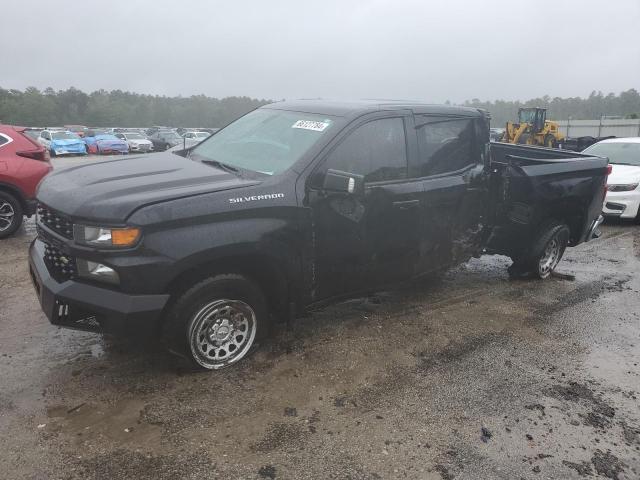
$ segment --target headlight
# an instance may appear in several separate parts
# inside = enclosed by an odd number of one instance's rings
[[[608,191],[615,192],[631,191],[636,189],[637,188],[639,184],[637,183],[633,183],[635,184],[624,184],[608,185],[607,187]]]
[[[134,245],[140,237],[141,232],[139,228],[132,227],[122,228],[111,228],[90,226],[80,225],[76,225],[74,229],[74,237],[77,242],[90,245],[109,247],[129,247]]]
[[[115,270],[105,265],[99,263],[81,259],[77,259],[76,262],[78,269],[78,273],[80,277],[103,281],[108,283],[117,284],[119,283],[119,275]]]

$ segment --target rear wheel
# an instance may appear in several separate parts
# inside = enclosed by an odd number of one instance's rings
[[[23,222],[23,210],[21,205],[17,198],[6,192],[0,191],[0,239],[9,237],[16,232]]]
[[[520,136],[517,143],[520,144],[528,144],[530,137],[530,135],[526,133],[524,133],[520,135]]]
[[[268,333],[268,312],[264,295],[258,286],[242,275],[226,274],[211,277],[201,281],[179,296],[167,315],[163,331],[165,340],[171,351],[187,358],[198,368],[213,370],[222,368],[238,362],[251,351],[257,340],[263,339]]]
[[[562,258],[563,255],[569,241],[570,231],[566,224],[554,222],[547,225],[538,236],[528,251],[520,257],[514,258],[514,263],[509,269],[509,273],[514,276],[532,275],[538,278],[543,279],[548,278],[555,269]]]

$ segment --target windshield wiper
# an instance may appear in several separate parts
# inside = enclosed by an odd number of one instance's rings
[[[204,163],[209,164],[224,170],[234,173],[239,174],[239,169],[230,165],[221,162],[216,160],[205,158],[201,156],[196,154],[191,156],[191,157]]]

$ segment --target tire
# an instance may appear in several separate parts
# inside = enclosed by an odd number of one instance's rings
[[[226,367],[238,362],[248,354],[258,342],[266,337],[269,331],[269,321],[266,299],[261,289],[254,283],[242,275],[232,274],[223,274],[207,278],[197,283],[180,295],[169,309],[163,327],[163,338],[171,352],[188,358],[194,366],[200,369],[214,370]]]
[[[520,144],[527,144],[530,138],[530,135],[526,133],[523,133],[519,138],[517,143]]]
[[[53,149],[50,149],[50,156],[52,157],[56,157],[57,155]]]
[[[513,276],[520,276],[531,275],[542,280],[548,278],[555,269],[562,258],[569,240],[570,231],[567,225],[559,222],[551,222],[544,227],[525,255],[521,257],[514,259],[514,263],[509,269],[509,273]]]
[[[164,148],[165,151],[170,149],[171,147],[171,145],[167,143]]]
[[[6,238],[14,234],[20,227],[23,221],[23,209],[19,200],[12,195],[4,191],[0,191],[0,239]]]
[[[555,137],[549,134],[544,137],[544,146],[548,148],[557,148],[557,143]]]

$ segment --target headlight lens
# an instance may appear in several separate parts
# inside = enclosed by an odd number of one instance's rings
[[[119,275],[115,270],[105,265],[99,263],[81,259],[77,259],[78,273],[80,277],[103,281],[108,283],[119,284]]]
[[[634,183],[632,184],[624,184],[608,185],[607,187],[608,191],[615,192],[631,191],[636,189],[637,188],[639,184],[638,183]]]
[[[129,247],[134,245],[139,239],[141,232],[139,228],[132,227],[122,228],[111,228],[90,226],[80,225],[76,225],[75,230],[75,238],[78,242],[91,245],[110,247]]]

